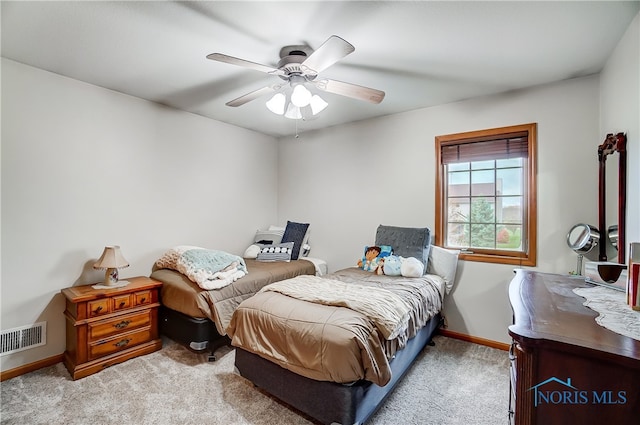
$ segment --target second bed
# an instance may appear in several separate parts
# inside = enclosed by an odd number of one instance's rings
[[[376,238],[376,245],[390,245],[401,255],[414,254],[427,263],[427,274],[416,277],[380,275],[354,267],[338,271],[322,277],[300,276],[267,286],[238,306],[227,330],[236,349],[235,364],[240,374],[271,394],[322,423],[361,424],[370,417],[395,386],[441,324],[440,313],[445,295],[454,283],[458,253],[431,246],[428,229],[400,228],[380,225]]]

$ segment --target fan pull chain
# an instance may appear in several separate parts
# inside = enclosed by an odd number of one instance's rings
[[[298,139],[299,138],[298,129],[298,119],[295,119],[295,139]]]

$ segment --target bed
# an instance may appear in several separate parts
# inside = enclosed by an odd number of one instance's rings
[[[391,276],[368,270],[366,266],[347,268],[321,277],[300,276],[266,286],[238,306],[227,329],[232,345],[236,347],[235,365],[239,373],[260,388],[321,423],[362,424],[371,416],[396,385],[442,323],[441,309],[445,294],[451,290],[455,277],[458,253],[430,245],[430,233],[428,228],[405,228],[380,225],[376,233],[376,246],[393,247],[393,253],[404,260],[412,258],[422,264],[419,275],[414,272]],[[392,256],[385,259],[384,264],[391,263]],[[363,256],[363,262],[376,262]]]
[[[198,352],[208,350],[212,352],[224,342],[225,331],[235,307],[269,283],[303,274],[316,274],[316,267],[313,261],[303,259],[293,260],[289,262],[261,262],[254,259],[245,259],[248,271],[247,275],[229,285],[219,289],[211,290],[202,289],[185,275],[175,270],[156,267],[149,277],[163,282],[161,290],[160,327],[161,333],[174,340],[185,344],[192,350]]]
[[[195,352],[210,351],[209,361],[215,361],[215,350],[229,341],[226,335],[226,328],[236,307],[244,300],[250,297],[264,286],[271,283],[303,274],[321,274],[326,272],[326,263],[318,259],[305,257],[284,261],[261,261],[257,253],[253,258],[242,258],[228,254],[229,258],[242,262],[246,269],[245,275],[220,288],[203,289],[198,283],[197,276],[185,272],[177,266],[178,258],[190,249],[205,250],[198,247],[179,246],[169,250],[155,263],[150,277],[164,283],[161,288],[160,331],[163,335],[183,344]],[[274,246],[279,245],[284,235],[284,228],[279,232],[271,233],[279,239],[267,241]],[[266,235],[265,231],[257,231],[256,242],[265,242]]]

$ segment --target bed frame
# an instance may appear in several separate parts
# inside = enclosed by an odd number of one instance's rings
[[[159,315],[160,333],[169,338],[184,345],[192,351],[196,353],[203,353],[209,350],[208,361],[212,362],[217,360],[215,351],[219,348],[230,343],[230,339],[226,336],[220,335],[216,328],[215,324],[208,318],[195,318],[161,305],[159,311]]]
[[[405,348],[397,352],[390,364],[392,372],[392,379],[384,388],[367,381],[359,381],[351,385],[347,385],[331,382],[313,380],[294,373],[243,349],[236,347],[235,365],[242,376],[250,380],[253,384],[307,415],[324,424],[360,425],[369,419],[381,405],[405,374],[418,355],[427,344],[433,345],[432,338],[442,324],[442,316],[438,313],[421,329],[415,337],[409,340]]]

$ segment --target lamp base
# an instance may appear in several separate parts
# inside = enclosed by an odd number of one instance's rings
[[[107,289],[120,288],[128,285],[130,282],[125,280],[121,281],[118,280],[118,268],[108,268],[105,273],[105,278],[104,283],[100,284],[93,285],[92,288],[97,289]]]
[[[107,268],[105,275],[104,285],[107,286],[114,286],[118,284],[118,276],[119,278],[118,269],[116,268]]]

